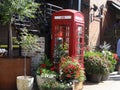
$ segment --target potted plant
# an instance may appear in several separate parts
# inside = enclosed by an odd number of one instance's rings
[[[106,64],[106,59],[108,63],[109,61],[108,67],[109,65],[109,71],[110,73],[114,71],[115,70],[115,66],[117,62],[114,56],[114,55],[110,50],[111,45],[109,44],[105,41],[104,41],[103,45],[98,46],[100,47],[100,51],[102,52],[103,61],[104,60]],[[107,80],[109,75],[109,73],[106,73],[102,75],[102,81]]]
[[[37,75],[36,76],[38,87],[40,90],[43,90],[41,89],[42,87],[41,86],[46,82],[52,81],[56,81],[56,75],[57,75],[55,71],[53,70],[55,69],[53,65],[49,59],[48,59],[46,55],[45,57],[41,59],[36,72]]]
[[[23,73],[23,58],[19,57],[12,57],[14,56],[13,49],[13,43],[12,39],[13,35],[12,31],[13,31],[12,29],[15,18],[13,17],[16,15],[18,16],[18,20],[19,18],[22,22],[22,20],[27,17],[28,18],[33,18],[35,17],[35,13],[39,6],[39,4],[35,2],[33,1],[35,0],[0,0],[0,20],[2,21],[0,21],[3,25],[7,24],[6,25],[5,27],[9,27],[8,30],[8,47],[7,52],[8,50],[7,55],[10,57],[0,57],[0,69],[1,67],[0,71],[1,71],[0,75],[0,79],[2,79],[1,83],[0,81],[1,89],[3,88],[3,90],[15,90],[16,88],[16,76],[24,74]],[[27,58],[27,70],[28,70],[27,74],[30,74],[30,59]],[[8,67],[10,71],[13,71],[7,74],[8,69]],[[7,75],[9,74],[11,77],[10,79]],[[19,62],[19,66],[18,64]],[[4,67],[3,65],[4,63]],[[6,82],[3,82],[4,81]]]
[[[59,73],[55,72],[55,68],[54,67],[52,62],[51,64],[51,62],[45,55],[45,57],[41,59],[39,64],[38,67],[36,74],[37,73],[36,77],[37,79],[38,88],[41,90],[72,90],[72,87],[68,85],[65,83],[61,82],[61,79],[59,82],[58,78],[57,80],[58,74]]]
[[[72,87],[67,85],[68,84],[57,82],[59,81],[54,81],[50,80],[52,81],[46,81],[41,85],[41,89],[39,90],[72,90]]]
[[[35,13],[37,9],[39,6],[39,4],[34,2],[34,0],[28,0],[30,1],[26,0],[1,0],[0,3],[0,12],[1,10],[0,14],[1,20],[3,24],[7,24],[9,25],[8,34],[8,56],[12,57],[13,46],[11,45],[13,44],[12,37],[12,25],[14,21],[15,17],[14,19],[14,15],[18,15],[21,20],[25,18],[23,17],[33,18],[35,17]]]
[[[103,54],[101,52],[97,51],[87,51],[85,52],[84,61],[85,69],[87,80],[89,80],[93,82],[97,82],[97,83],[101,81],[103,75],[108,74],[109,74],[110,68],[109,68],[111,64],[111,62],[106,59],[104,59]]]
[[[34,79],[32,76],[27,76],[26,73],[26,58],[27,54],[32,52],[32,54],[36,53],[36,51],[40,51],[40,47],[38,43],[38,37],[34,35],[28,33],[27,29],[25,28],[24,27],[24,32],[22,32],[20,38],[19,36],[20,40],[19,42],[15,37],[14,39],[15,43],[21,44],[19,45],[23,48],[21,49],[24,49],[24,58],[25,56],[24,61],[24,76],[17,76],[17,86],[18,90],[32,90],[33,83]]]
[[[105,59],[111,62],[110,71],[111,72],[113,72],[115,70],[115,66],[117,62],[114,56],[114,55],[110,50],[111,45],[109,44],[106,43],[108,42],[104,42],[103,45],[100,45],[100,48],[102,52],[104,59]]]
[[[81,84],[83,83],[85,79],[85,75],[84,70],[81,66],[78,60],[75,59],[69,56],[65,56],[67,57],[62,57],[60,61],[60,80],[64,83],[71,83],[72,81],[73,85],[73,90],[77,90],[81,89],[83,85]]]

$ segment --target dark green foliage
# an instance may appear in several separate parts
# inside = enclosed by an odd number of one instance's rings
[[[39,4],[34,2],[34,0],[2,0],[0,3],[0,14],[2,21],[4,24],[10,22],[14,21],[13,20],[13,15],[18,15],[22,20],[25,16],[28,17],[33,18],[34,17],[34,13],[35,13],[39,5]]]
[[[12,57],[12,53],[13,49],[12,44],[13,44],[12,37],[12,25],[15,18],[14,17],[16,14],[18,17],[18,19],[22,19],[21,20],[26,17],[31,18],[33,18],[37,9],[39,5],[39,4],[34,2],[34,0],[1,0],[0,3],[0,17],[1,23],[6,24],[8,23],[9,24],[9,28],[8,33],[9,33],[8,38],[9,36],[8,44],[9,42],[8,49],[8,56]]]
[[[86,73],[91,74],[102,74],[109,73],[110,69],[109,67],[111,64],[111,62],[106,59],[104,59],[104,56],[103,58],[102,53],[98,52],[91,52],[87,51],[89,52],[85,52],[85,58],[84,56],[85,64],[85,69]]]
[[[47,81],[43,84],[41,85],[41,89],[44,90],[67,90],[65,89],[72,87],[67,85],[67,84],[56,82],[58,81],[54,81],[50,80],[52,81]]]

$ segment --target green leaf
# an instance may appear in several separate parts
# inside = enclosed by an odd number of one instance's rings
[[[0,2],[0,16],[3,18],[1,18],[3,23],[6,23],[11,21],[13,14],[17,14],[18,15],[22,18],[25,16],[30,18],[34,18],[34,15],[40,4],[34,2],[34,0],[3,0],[1,1]]]

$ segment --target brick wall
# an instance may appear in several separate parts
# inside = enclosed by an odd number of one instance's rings
[[[103,12],[103,10],[105,7],[107,0],[96,0],[98,1],[94,0],[90,0],[89,14],[88,12],[89,16],[89,18],[87,22],[90,22],[86,24],[89,24],[88,27],[89,28],[88,33],[88,39],[89,37],[88,41],[88,45],[94,47],[94,46],[98,46],[100,43],[101,33],[102,27],[101,29],[102,25],[101,27],[102,23],[102,21],[103,19],[96,17],[99,13],[99,12]],[[95,11],[92,9],[94,4],[99,8]],[[103,4],[104,8],[100,9],[100,8]]]
[[[85,29],[85,45],[88,45],[88,36],[89,36],[89,3],[90,3],[90,0],[82,0],[82,3],[85,3],[81,5],[81,10],[83,13],[84,14],[84,19],[85,19],[85,28],[84,28]],[[86,4],[86,5],[83,5]],[[88,6],[87,6],[88,5]]]
[[[117,12],[116,13],[114,8],[113,10],[113,7],[107,4],[107,0],[90,0],[90,3],[89,12],[87,11],[84,13],[89,15],[89,19],[88,17],[86,18],[84,19],[88,19],[85,22],[85,24],[88,24],[85,26],[89,26],[85,28],[88,28],[88,35],[87,33],[88,37],[88,45],[92,47],[102,44],[103,44],[104,41],[108,41],[106,42],[109,43],[111,46],[111,50],[114,52],[116,52],[116,44],[119,37],[120,39],[120,35],[118,34],[120,30],[119,31],[120,27],[119,22],[117,22],[116,14]],[[94,16],[98,15],[99,11],[98,10],[94,11],[90,8],[93,8],[93,4],[95,4],[99,9],[100,10],[101,5],[104,5],[104,8],[101,8],[101,14],[103,15],[103,19],[102,17],[101,19]],[[116,31],[117,33],[114,32]],[[86,17],[86,15],[84,16]],[[86,13],[87,12],[89,13]]]

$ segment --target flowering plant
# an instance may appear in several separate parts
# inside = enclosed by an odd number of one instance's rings
[[[72,87],[70,86],[68,86],[68,85],[64,83],[60,83],[56,81],[52,80],[48,80],[50,81],[46,81],[41,85],[41,89],[44,90],[66,90],[67,89]],[[72,89],[70,89],[70,90],[71,90]]]
[[[81,66],[78,60],[76,60],[68,56],[66,57],[61,58],[60,63],[60,72],[61,80],[64,82],[70,82],[71,80],[75,80],[84,81],[85,79],[84,70]]]
[[[104,59],[105,59],[111,62],[110,71],[111,72],[113,72],[115,68],[116,62],[117,64],[116,58],[117,60],[117,56],[114,56],[116,55],[109,50],[111,46],[111,45],[106,43],[105,41],[102,46],[101,44],[100,47],[101,48]]]
[[[42,77],[52,77],[56,76],[56,73],[55,73],[53,65],[47,57],[45,55],[44,59],[42,59],[40,64],[39,65],[38,69],[37,70],[37,75],[40,75]]]
[[[95,51],[86,51],[84,55],[84,62],[86,74],[98,74],[99,73],[100,74],[109,73],[109,68],[111,64],[110,63],[108,60],[104,59],[104,57],[103,57],[101,52]]]

